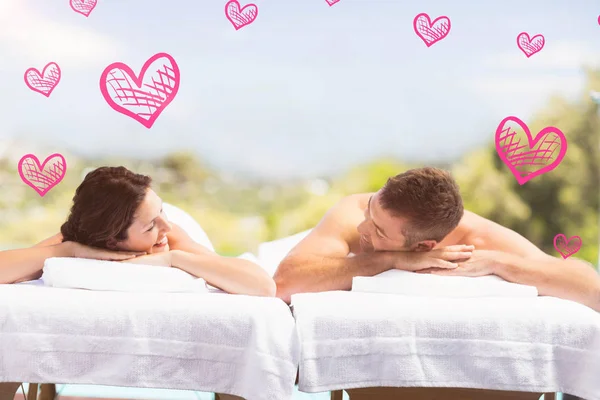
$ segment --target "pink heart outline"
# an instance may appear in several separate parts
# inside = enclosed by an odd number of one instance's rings
[[[561,255],[565,259],[577,253],[581,249],[582,243],[581,237],[577,236],[573,236],[567,240],[567,236],[561,233],[555,236],[553,241],[554,247]],[[569,245],[572,240],[578,242],[576,245],[574,250],[565,252],[561,251],[561,248],[564,247],[564,249],[569,250]],[[559,239],[563,239],[563,246],[557,243]]]
[[[421,39],[425,43],[427,47],[429,47],[447,37],[451,29],[451,23],[450,19],[446,16],[441,16],[437,18],[432,22],[431,19],[427,13],[419,13],[413,20],[413,27],[415,32]],[[427,21],[428,27],[430,30],[439,20],[447,20],[448,24],[447,30],[444,32],[437,32],[441,36],[432,40],[425,37],[420,31],[418,26],[418,22],[421,17],[425,17]]]
[[[237,0],[229,0],[225,6],[225,14],[227,18],[234,27],[236,31],[254,22],[258,15],[258,6],[253,3],[246,4],[243,8]],[[242,23],[235,22],[230,15],[229,8],[230,5],[235,5],[237,9],[236,12],[241,15],[243,15],[245,9],[253,7],[256,11],[255,15],[249,17],[251,18],[247,21]]]
[[[38,69],[32,67],[27,69],[24,74],[24,78],[25,82],[29,89],[33,91],[41,94],[48,98],[61,80],[62,73],[60,67],[56,62],[49,62],[43,69],[41,73]],[[56,67],[57,77],[56,81],[54,81],[49,90],[44,91],[32,86],[28,79],[29,73],[34,73],[38,76],[40,80],[45,80],[44,75],[45,77],[46,70],[50,67]]]
[[[58,153],[54,153],[49,156],[44,160],[43,164],[40,164],[39,159],[33,154],[27,154],[23,156],[20,160],[18,164],[18,171],[22,181],[32,188],[43,198],[46,194],[59,183],[61,182],[66,174],[67,166],[66,160],[62,155]],[[41,189],[34,185],[24,174],[22,169],[24,162],[28,159],[33,159],[39,171],[43,171],[47,163],[55,157],[59,158],[63,166],[62,172],[59,178],[56,179],[56,181],[48,185],[45,189]]]
[[[97,0],[79,0],[82,4],[83,7],[84,5],[84,9],[77,9],[74,4],[75,0],[70,0],[69,4],[73,11],[80,14],[85,16],[87,19],[91,13],[93,11],[97,4]],[[86,3],[90,3],[91,7],[87,10],[85,9]]]
[[[528,58],[537,53],[541,51],[545,45],[545,37],[541,34],[536,35],[531,38],[527,32],[521,32],[517,37],[517,43],[518,47],[526,56]],[[541,38],[541,46],[538,48],[529,49],[522,46],[521,42],[521,38],[524,36],[527,40],[527,45],[532,46],[532,44],[537,38]]]
[[[509,169],[520,185],[521,185],[534,178],[550,171],[557,167],[562,162],[567,150],[567,141],[563,132],[559,129],[555,127],[547,127],[543,129],[533,138],[527,125],[517,117],[513,116],[508,116],[501,121],[496,130],[495,141],[496,150],[500,158]],[[560,138],[560,149],[559,154],[553,162],[523,177],[520,172],[516,169],[508,158],[503,148],[500,135],[505,131],[504,127],[508,121],[516,122],[526,134],[528,138],[528,144],[529,150],[536,145],[538,141],[545,137],[549,133],[554,133]]]
[[[339,2],[341,0],[326,0],[327,3],[330,7]]]
[[[136,75],[129,66],[121,62],[116,62],[111,64],[105,68],[100,78],[100,90],[105,100],[112,109],[137,121],[150,130],[156,120],[175,97],[178,92],[180,81],[180,71],[178,66],[173,57],[166,53],[157,53],[146,61],[142,67],[139,75]],[[154,62],[163,57],[168,59],[173,69],[174,79],[174,85],[171,93],[165,95],[165,99],[161,104],[152,114],[150,118],[146,119],[131,111],[125,107],[116,103],[112,98],[108,92],[107,85],[107,78],[110,72],[115,69],[119,69],[131,78],[139,89],[142,85],[145,74],[147,70]]]

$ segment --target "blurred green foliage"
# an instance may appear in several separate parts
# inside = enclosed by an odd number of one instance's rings
[[[255,251],[259,243],[293,234],[315,226],[330,206],[344,196],[353,193],[378,190],[389,177],[412,167],[423,166],[390,159],[375,160],[365,165],[358,165],[341,175],[311,180],[293,180],[283,183],[254,181],[221,174],[188,153],[176,153],[155,161],[139,161],[115,158],[98,160],[84,159],[67,155],[68,171],[64,181],[42,198],[20,181],[15,162],[0,158],[0,243],[6,247],[29,246],[57,232],[68,212],[75,188],[89,170],[102,165],[123,165],[137,172],[152,175],[155,189],[164,200],[185,209],[203,226],[219,252],[225,255],[236,255],[246,251]],[[526,121],[533,135],[546,126],[556,126],[564,132],[568,141],[568,152],[561,166],[520,186],[497,156],[493,141],[496,126],[492,123],[482,135],[490,137],[488,146],[468,153],[451,164],[441,166],[452,170],[462,190],[466,208],[518,232],[548,253],[558,255],[553,248],[553,238],[558,232],[569,236],[580,235],[584,244],[577,256],[593,263],[598,259],[598,222],[600,167],[600,123],[596,106],[588,96],[588,90],[600,89],[600,71],[588,71],[587,89],[578,101],[570,102],[560,98],[549,99],[547,106],[532,119]]]

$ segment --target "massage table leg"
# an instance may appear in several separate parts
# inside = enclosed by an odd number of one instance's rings
[[[27,396],[26,400],[37,400],[38,392],[38,384],[36,383],[29,383],[28,387]]]
[[[238,396],[227,394],[225,394],[215,393],[215,400],[246,400],[243,398]]]
[[[0,400],[13,400],[21,384],[22,383],[14,382],[0,382]]]
[[[37,400],[54,400],[56,397],[57,392],[56,391],[56,385],[54,384],[41,384],[40,388],[40,392],[39,396]]]
[[[457,388],[404,388],[382,387],[371,388],[351,389],[346,390],[349,396],[350,400],[397,400],[401,399],[414,400],[539,400],[543,393],[509,391]]]
[[[343,391],[341,390],[337,390],[335,391],[331,391],[330,396],[330,400],[343,400]]]

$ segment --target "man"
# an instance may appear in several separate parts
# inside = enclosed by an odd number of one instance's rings
[[[546,254],[522,236],[511,230],[464,209],[458,186],[450,174],[443,170],[428,167],[410,170],[389,179],[383,188],[375,193],[356,194],[346,197],[328,211],[316,227],[280,263],[274,277],[278,287],[277,295],[289,304],[293,293],[351,289],[352,278],[356,276],[371,276],[393,269],[444,275],[477,276],[494,274],[508,281],[537,287],[539,295],[552,296],[575,301],[600,311],[600,277],[590,265],[577,259],[559,259]]]

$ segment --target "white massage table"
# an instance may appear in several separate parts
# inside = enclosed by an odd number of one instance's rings
[[[37,285],[19,284],[15,285],[0,285],[0,382],[25,382],[105,385],[131,387],[180,389],[229,394],[252,400],[291,399],[297,372],[298,345],[294,322],[288,306],[279,299],[214,293],[139,293],[109,292],[54,288]]]
[[[346,390],[352,400],[407,398],[412,400],[437,399],[537,399],[546,392],[545,399],[554,398],[554,392],[569,393],[590,400],[600,400],[600,313],[576,303],[549,297],[519,298],[491,298],[463,299],[408,297],[400,295],[335,291],[331,292],[298,294],[292,297],[292,306],[300,341],[299,390],[308,393],[333,391],[332,399],[341,399],[341,390]]]
[[[291,399],[297,372],[299,350],[294,321],[288,306],[280,299],[230,295],[213,289],[211,293],[140,293],[110,292],[55,288],[43,286],[42,280],[18,285],[0,285],[0,400],[13,397],[5,393],[18,389],[12,382],[48,383],[42,386],[48,396],[41,396],[52,400],[53,383],[86,384],[148,388],[185,389],[215,393],[223,400],[240,396],[248,400]],[[205,232],[188,213],[165,202],[163,207],[169,219],[182,227],[197,242],[214,251],[213,246]],[[38,385],[31,385],[35,393]]]

